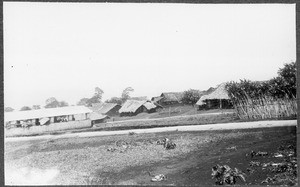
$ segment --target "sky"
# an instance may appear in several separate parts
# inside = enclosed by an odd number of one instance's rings
[[[157,96],[164,92],[194,89],[205,90],[227,81],[237,81],[241,79],[258,80],[267,80],[276,76],[279,68],[285,63],[296,61],[296,35],[295,4],[194,4],[118,3],[63,3],[3,2],[4,53],[4,105],[18,110],[23,106],[39,105],[44,106],[47,98],[54,97],[60,101],[65,101],[72,105],[77,103],[81,98],[90,97],[94,94],[95,87],[101,88],[104,92],[102,101],[115,96],[120,97],[123,90],[129,86],[133,88],[132,96]]]

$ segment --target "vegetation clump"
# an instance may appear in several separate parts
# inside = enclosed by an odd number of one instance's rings
[[[227,183],[228,184],[234,185],[236,183],[237,179],[239,179],[245,182],[246,182],[245,177],[245,173],[236,168],[232,169],[227,165],[219,166],[221,165],[217,165],[212,168],[212,178],[216,179],[216,182],[214,182],[218,185],[223,185]]]
[[[271,119],[296,118],[297,113],[296,92],[296,66],[295,61],[289,64],[285,64],[283,68],[278,70],[278,76],[267,81],[260,81],[240,80],[240,82],[230,82],[226,84],[226,89],[228,92],[232,102],[237,111],[237,114],[240,119]]]

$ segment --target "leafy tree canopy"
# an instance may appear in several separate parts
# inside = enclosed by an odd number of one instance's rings
[[[23,106],[20,110],[20,111],[24,111],[31,110],[31,108],[27,106]]]
[[[4,110],[6,112],[10,112],[14,111],[14,109],[10,107],[5,107]]]

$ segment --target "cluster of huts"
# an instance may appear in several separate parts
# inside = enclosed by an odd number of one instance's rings
[[[183,92],[164,92],[160,96],[152,97],[150,101],[145,97],[133,97],[126,101],[122,106],[114,103],[97,103],[92,105],[92,107],[78,106],[74,106],[55,108],[34,110],[15,112],[9,112],[5,113],[5,121],[8,126],[23,127],[34,125],[46,125],[52,123],[86,120],[91,120],[92,124],[101,123],[114,116],[134,116],[142,112],[151,113],[162,110],[164,107],[180,105],[184,94]],[[200,97],[199,101],[196,104],[198,109],[224,108],[228,108],[232,107],[228,94],[225,88],[225,82],[214,89],[210,89],[210,91]]]

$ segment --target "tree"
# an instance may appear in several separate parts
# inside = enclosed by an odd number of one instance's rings
[[[86,104],[88,105],[86,106],[92,106],[92,104],[97,103],[101,103],[103,92],[104,94],[104,91],[98,87],[96,87],[95,90],[95,92],[93,96],[87,100]]]
[[[50,99],[49,97],[46,101],[45,109],[46,108],[54,108],[59,107],[59,103],[56,98],[52,97]]]
[[[47,98],[45,108],[54,108],[68,106],[68,103],[64,101],[59,102],[56,98],[52,97],[48,99]]]
[[[200,98],[200,92],[198,90],[188,89],[190,90],[184,91],[184,93],[182,99],[181,98],[182,103],[186,104],[190,104],[194,105]]]
[[[79,106],[87,106],[87,105],[89,98],[84,98],[80,99],[80,101],[76,104]]]
[[[70,105],[66,102],[64,101],[60,101],[62,102],[59,102],[59,107],[63,107],[68,106]]]
[[[21,111],[26,111],[31,110],[31,108],[27,106],[23,106],[20,110]]]
[[[122,99],[117,97],[112,97],[111,99],[104,101],[107,103],[115,103],[121,105],[122,103]]]
[[[5,107],[4,110],[6,112],[10,112],[14,111],[14,109],[10,107]]]
[[[121,98],[123,103],[130,98],[130,93],[134,91],[135,90],[131,87],[128,87],[124,89],[122,93]]]
[[[296,97],[296,70],[297,72],[296,63],[294,62],[292,62],[288,64],[284,64],[284,67],[279,69],[278,74],[279,79],[282,79],[282,85],[281,89],[285,90],[287,93],[289,97]]]
[[[36,110],[41,109],[40,105],[33,105],[32,108],[34,110]]]

